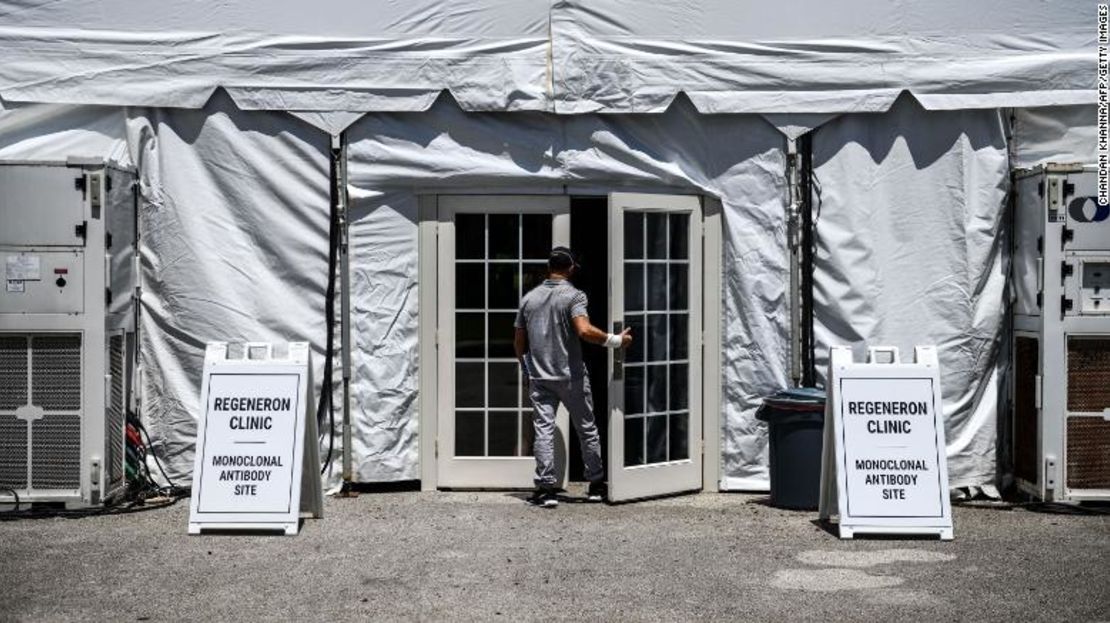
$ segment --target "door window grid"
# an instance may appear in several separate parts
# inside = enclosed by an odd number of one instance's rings
[[[672,359],[675,327],[672,317],[687,317],[683,326],[688,327],[689,305],[688,284],[680,293],[684,300],[676,301],[672,291],[676,279],[689,278],[688,257],[676,258],[676,243],[687,246],[672,237],[677,227],[679,236],[689,236],[688,214],[659,214],[627,211],[624,216],[626,232],[633,225],[632,252],[639,257],[630,258],[627,251],[623,259],[626,275],[639,280],[639,298],[634,301],[635,315],[641,317],[642,361],[625,361],[626,377],[626,407],[625,411],[626,439],[625,465],[630,466],[689,459],[686,437],[689,413],[684,404],[678,409],[674,409],[672,380],[680,383],[688,380],[673,379],[674,366],[681,365],[689,371],[689,357]],[[652,305],[648,265],[664,265],[664,309],[649,309]],[[647,319],[652,316],[664,316],[662,349],[666,356],[659,359],[654,352],[658,347],[648,348]],[[651,409],[649,367],[663,373],[663,410]],[[640,403],[642,412],[628,413],[628,392],[635,389],[628,381],[630,371],[640,378]],[[663,238],[665,258],[648,258],[655,241],[649,236],[653,219]],[[663,455],[652,451],[651,443],[654,438],[658,441],[660,431],[664,442]],[[688,331],[686,336],[678,336],[686,342],[684,350],[689,353]],[[640,236],[639,244],[634,240],[637,230]],[[626,269],[631,266],[639,267],[634,272]],[[656,428],[656,435],[648,435],[652,428]],[[626,280],[626,295],[630,284]],[[678,254],[689,253],[679,249]],[[660,220],[665,224],[658,228]]]
[[[553,220],[550,214],[458,214],[455,220],[481,219],[482,239],[482,258],[455,258],[455,264],[482,267],[482,308],[458,306],[458,297],[469,284],[456,280],[456,320],[462,314],[480,316],[481,356],[456,357],[456,371],[463,364],[479,364],[481,368],[481,406],[456,406],[456,456],[486,457],[491,456],[531,456],[532,437],[531,408],[515,356],[498,356],[490,352],[494,342],[492,314],[500,314],[503,320],[517,312],[516,308],[492,307],[490,301],[496,295],[491,290],[491,266],[516,266],[513,276],[515,301],[519,302],[524,293],[538,281],[540,272],[546,268],[546,251],[549,247]],[[494,257],[491,231],[497,224],[503,233],[506,219],[512,219],[515,232],[515,258]],[[513,391],[515,405],[492,405],[491,386],[497,380],[504,381],[505,363],[512,367],[515,379]],[[502,445],[507,438],[503,426],[508,416],[512,418],[513,433],[509,451]],[[463,393],[475,389],[463,387],[461,376],[456,374],[456,404]],[[537,240],[529,240],[527,224],[542,232]],[[511,344],[511,329],[496,337]],[[502,368],[500,376],[493,374],[495,366]],[[472,418],[469,427],[461,424],[468,418]],[[476,426],[475,416],[481,416],[480,426]],[[461,245],[456,245],[456,257],[461,252]],[[494,438],[498,440],[497,448],[492,447]],[[493,419],[502,420],[501,424],[493,423]],[[491,219],[497,219],[499,223],[491,223]]]

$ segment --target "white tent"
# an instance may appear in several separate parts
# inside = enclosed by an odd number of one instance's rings
[[[995,478],[1003,361],[999,348],[1006,301],[1000,234],[1011,168],[1045,160],[1094,161],[1095,2],[1033,0],[910,4],[881,1],[742,3],[709,0],[681,3],[502,1],[333,2],[323,9],[283,0],[258,11],[254,5],[196,0],[169,5],[83,0],[63,3],[0,2],[0,161],[61,160],[74,154],[134,163],[140,173],[142,198],[144,416],[172,476],[190,472],[204,342],[217,339],[307,339],[320,355],[324,349],[331,138],[345,132],[351,215],[352,420],[357,481],[421,479],[418,403],[418,191],[548,194],[626,189],[698,192],[719,199],[724,208],[722,372],[719,486],[728,490],[766,487],[766,437],[753,413],[761,397],[790,383],[789,251],[786,244],[787,159],[795,138],[810,130],[820,197],[816,224],[815,311],[819,352],[832,343],[911,345],[927,341],[940,345],[952,486],[990,484]]]

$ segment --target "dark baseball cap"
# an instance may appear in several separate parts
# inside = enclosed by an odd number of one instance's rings
[[[548,262],[549,267],[554,268],[568,268],[572,266],[579,269],[579,263],[576,254],[570,249],[564,246],[560,246],[552,249],[549,255]]]

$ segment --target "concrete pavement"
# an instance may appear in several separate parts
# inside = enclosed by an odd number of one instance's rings
[[[186,535],[187,501],[163,510],[122,516],[0,522],[0,619],[154,621],[201,620],[661,620],[1110,620],[1110,517],[1052,515],[1022,510],[955,508],[955,542],[894,539],[838,540],[813,522],[817,514],[768,508],[762,495],[703,494],[615,506],[566,503],[552,511],[525,506],[520,493],[365,493],[356,499],[326,499],[325,519],[308,521],[298,537]]]

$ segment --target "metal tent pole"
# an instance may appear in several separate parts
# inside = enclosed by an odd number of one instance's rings
[[[787,218],[787,238],[789,253],[789,300],[791,352],[791,377],[793,386],[800,386],[802,382],[802,345],[800,321],[801,317],[800,302],[801,285],[799,253],[801,245],[799,227],[799,199],[801,192],[799,188],[797,143],[794,138],[787,138],[787,189],[788,195]]]
[[[353,480],[352,457],[352,439],[350,381],[351,377],[351,340],[349,234],[349,199],[347,189],[348,176],[347,161],[347,134],[343,132],[333,140],[333,149],[338,164],[335,192],[339,202],[338,208],[340,235],[339,255],[340,261],[341,296],[341,327],[342,377],[343,398],[342,409],[343,449],[342,464],[343,494],[350,495]]]

